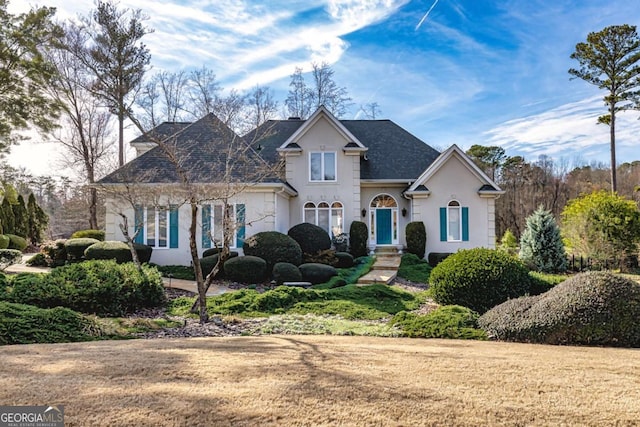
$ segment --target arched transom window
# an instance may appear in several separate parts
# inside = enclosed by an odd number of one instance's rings
[[[339,234],[343,232],[344,207],[341,202],[334,201],[333,203],[323,202],[316,203],[312,202],[307,202],[304,206],[304,222],[305,222],[317,225],[324,229],[330,236]]]
[[[389,208],[393,207],[397,207],[397,204],[394,198],[388,195],[383,194],[376,197],[372,200],[370,207],[373,208],[380,208],[387,207]]]

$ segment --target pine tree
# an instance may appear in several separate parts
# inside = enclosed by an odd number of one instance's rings
[[[11,206],[13,212],[14,220],[14,234],[23,237],[27,237],[28,219],[27,211],[23,196],[19,195],[17,199],[17,203]]]
[[[40,243],[42,240],[43,233],[48,224],[48,217],[46,214],[37,203],[34,195],[32,192],[29,196],[27,204],[27,214],[28,218],[27,235],[32,244]]]
[[[559,228],[551,212],[544,209],[541,205],[536,211],[527,218],[526,222],[526,226],[521,238],[519,255],[522,260],[536,270],[544,272],[564,272],[567,268],[567,259]]]
[[[517,239],[510,229],[507,229],[503,235],[500,242],[498,249],[508,253],[515,256],[518,252],[518,243]]]

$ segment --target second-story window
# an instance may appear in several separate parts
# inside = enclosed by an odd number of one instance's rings
[[[310,181],[336,181],[336,152],[310,152]]]

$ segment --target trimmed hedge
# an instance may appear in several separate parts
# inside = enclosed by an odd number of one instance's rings
[[[397,314],[390,321],[390,326],[396,326],[402,329],[403,335],[408,337],[431,338],[472,339],[487,339],[486,335],[483,331],[479,329],[477,324],[478,314],[468,308],[456,305],[449,305],[440,307],[433,311],[425,315],[418,315],[404,311]]]
[[[119,263],[124,263],[133,261],[130,249],[127,243],[116,241],[104,241],[102,242],[97,242],[86,248],[84,255],[85,259],[90,260],[95,260],[99,259],[106,260],[112,259]],[[140,263],[149,263],[153,249],[152,247],[142,244],[134,243],[134,248],[136,251]]]
[[[353,256],[350,253],[346,252],[335,252],[334,256],[336,257],[338,261],[337,262],[334,266],[337,268],[350,268],[354,266],[355,260]]]
[[[68,259],[72,261],[76,261],[80,260],[84,258],[85,250],[92,245],[99,242],[99,240],[91,238],[78,238],[74,239],[70,239],[66,240],[64,244]]]
[[[302,250],[300,246],[294,239],[287,235],[274,231],[268,231],[266,232],[261,232],[247,238],[243,245],[243,251],[245,255],[258,257],[264,259],[267,263],[267,271],[271,272],[274,265],[278,262],[288,262],[298,266],[302,261]]]
[[[364,222],[358,221],[353,221],[351,224],[349,233],[350,249],[350,253],[356,258],[364,256],[367,256],[367,252],[368,230],[367,226]]]
[[[491,249],[481,248],[460,251],[448,257],[433,269],[430,274],[430,292],[435,301],[442,305],[461,305],[469,308],[479,313],[483,313],[508,299],[522,296],[529,292],[530,286],[530,281],[527,268],[517,259],[503,252]]]
[[[253,256],[245,256],[228,259],[224,265],[224,272],[227,279],[239,282],[251,284],[260,283],[265,280],[267,271],[267,262],[261,258]]]
[[[23,237],[12,234],[5,234],[4,236],[8,237],[9,239],[9,243],[7,249],[15,249],[20,251],[24,251],[27,248],[28,244],[27,240]]]
[[[51,343],[89,341],[94,339],[94,335],[100,335],[100,329],[95,322],[70,309],[59,307],[48,309],[42,309],[30,305],[18,304],[0,301],[0,345],[43,343]]]
[[[41,247],[41,253],[43,253],[45,257],[47,265],[50,267],[57,267],[65,264],[67,259],[67,254],[65,245],[66,241],[65,239],[57,239],[59,240],[45,242]]]
[[[338,275],[337,270],[333,267],[328,265],[317,263],[307,263],[299,266],[303,281],[310,282],[315,285],[316,284],[323,283],[328,281],[334,276]]]
[[[432,268],[426,260],[420,259],[417,255],[410,253],[402,255],[398,272],[398,276],[415,283],[428,283],[429,281],[430,275]]]
[[[7,294],[7,299],[11,302],[34,305],[43,308],[61,306],[84,313],[102,316],[121,316],[139,309],[160,306],[165,302],[164,289],[161,276],[155,268],[143,266],[140,273],[133,263],[119,264],[112,260],[92,260],[54,268],[49,274],[19,274],[11,280],[12,289]]]
[[[70,237],[71,239],[78,238],[92,238],[101,241],[105,241],[105,231],[102,230],[86,229],[84,230],[79,230],[74,232]]]
[[[589,272],[579,274],[560,283],[544,294],[510,300],[492,309],[478,319],[479,326],[492,338],[510,341],[568,345],[596,345],[634,347],[640,347],[640,285],[632,280],[605,272]]]
[[[219,258],[219,254],[214,254],[201,258],[200,261],[202,271],[205,278],[209,275],[217,263]],[[238,257],[238,252],[234,251],[229,251],[229,259],[233,258]],[[223,276],[224,270],[224,265],[220,267],[220,271],[217,277]]]
[[[0,249],[0,270],[1,270],[13,264],[17,263],[21,260],[22,256],[22,252],[18,250],[14,249]]]
[[[215,248],[209,248],[204,250],[202,254],[202,258],[203,258],[218,254],[221,250],[220,248]]]
[[[421,221],[414,221],[416,222],[411,222],[406,225],[405,231],[407,247],[407,252],[416,255],[420,260],[424,258],[427,239],[425,224]]]
[[[326,231],[319,226],[309,223],[302,223],[294,226],[286,233],[299,244],[303,253],[312,255],[322,251],[330,249],[332,244],[331,239]]]
[[[278,286],[283,284],[285,282],[297,282],[302,281],[302,275],[298,267],[293,264],[281,262],[275,264],[272,272],[272,276]]]
[[[9,237],[5,235],[1,234],[0,235],[0,249],[8,249],[8,248],[10,241]]]

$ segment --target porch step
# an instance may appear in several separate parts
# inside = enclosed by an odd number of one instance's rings
[[[392,282],[396,278],[397,274],[397,270],[374,270],[372,269],[369,273],[359,278],[357,282],[358,285],[384,284],[388,284]]]
[[[388,256],[377,256],[373,266],[372,265],[372,270],[391,270],[398,271],[401,261],[400,255],[391,256],[387,255]]]

